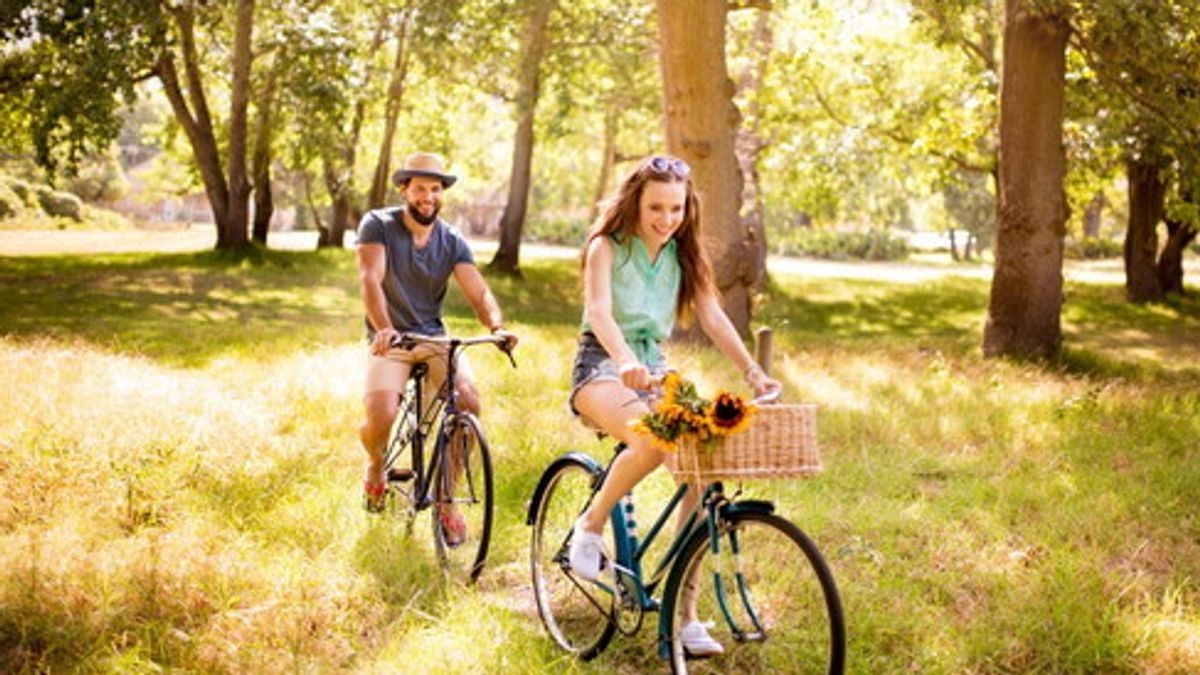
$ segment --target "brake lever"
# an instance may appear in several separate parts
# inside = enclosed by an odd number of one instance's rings
[[[783,392],[782,386],[761,396],[754,398],[749,402],[754,405],[772,404],[777,403],[781,400]]]
[[[513,349],[507,346],[507,341],[497,345],[497,346],[507,357],[510,362],[511,366],[515,369],[517,368],[517,364],[514,357],[512,353]]]
[[[391,346],[407,351],[411,351],[416,344],[414,339],[407,333],[401,333],[390,342]]]

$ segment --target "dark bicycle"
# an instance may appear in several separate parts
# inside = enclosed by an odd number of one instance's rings
[[[446,379],[435,396],[426,391],[428,366],[420,362],[413,367],[385,454],[388,493],[395,500],[403,496],[410,521],[420,511],[432,508],[434,541],[440,565],[450,574],[475,581],[482,571],[488,554],[494,505],[493,476],[489,448],[479,420],[470,412],[460,409],[455,385],[457,376],[459,355],[468,347],[491,343],[505,352],[514,368],[516,364],[503,337],[489,336],[468,338],[436,337],[405,333],[392,340],[393,347],[412,349],[421,343],[446,347]],[[457,512],[466,525],[462,541],[450,541],[440,518],[443,510]],[[434,443],[429,463],[425,462],[426,441],[432,436]]]
[[[618,631],[630,637],[640,631],[646,612],[658,613],[658,648],[675,673],[704,672],[844,672],[845,633],[841,603],[833,575],[814,542],[790,521],[776,514],[772,502],[738,498],[740,491],[727,495],[721,481],[707,485],[700,503],[647,577],[643,572],[643,558],[689,489],[682,484],[640,542],[630,493],[611,512],[613,564],[594,583],[574,574],[567,558],[574,523],[595,496],[607,472],[591,455],[569,451],[554,460],[539,480],[529,508],[526,523],[532,526],[531,567],[537,607],[545,627],[558,645],[585,661],[598,655]],[[679,634],[685,624],[700,618],[712,620],[710,635],[724,644],[725,654],[710,659],[692,660]],[[696,602],[696,612],[689,612],[689,598]],[[626,448],[618,444],[617,455]]]

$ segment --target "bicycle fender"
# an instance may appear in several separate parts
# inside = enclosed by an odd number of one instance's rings
[[[586,453],[575,451],[569,451],[554,459],[541,476],[530,500],[527,511],[526,524],[532,526],[539,504],[551,478],[561,465],[574,463],[582,466],[594,476],[600,476],[603,472],[603,468],[596,460]]]
[[[740,513],[749,513],[770,514],[774,512],[774,503],[764,500],[744,500],[725,504],[720,507],[720,512],[723,516],[728,515],[734,515]]]

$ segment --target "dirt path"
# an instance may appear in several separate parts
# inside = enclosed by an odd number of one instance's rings
[[[210,227],[198,226],[180,230],[78,231],[0,230],[0,256],[141,252],[182,252],[207,250],[215,245],[215,230]],[[814,277],[851,278],[897,282],[921,283],[948,276],[990,279],[993,271],[990,264],[957,264],[932,256],[897,262],[844,262],[771,256],[767,267],[775,273]],[[1065,261],[1064,276],[1072,282],[1119,284],[1124,282],[1123,263],[1119,259],[1098,261]],[[317,232],[271,232],[269,239],[269,247],[286,250],[310,250],[315,247]],[[572,247],[524,244],[521,250],[528,258],[576,259],[579,251]],[[1194,284],[1200,276],[1200,259],[1190,255],[1185,261],[1185,277]],[[495,241],[474,241],[473,246],[480,260],[486,260],[496,248]]]

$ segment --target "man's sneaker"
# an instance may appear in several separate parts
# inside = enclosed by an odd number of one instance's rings
[[[442,532],[443,540],[448,548],[456,548],[462,545],[466,540],[467,531],[466,524],[463,518],[457,511],[453,511],[448,508],[438,508],[438,519]]]
[[[575,524],[569,550],[569,565],[580,577],[593,582],[599,577],[603,564],[603,535],[590,532],[583,528],[583,521],[581,517]]]
[[[724,652],[723,646],[711,637],[707,629],[713,625],[711,622],[692,621],[684,626],[680,632],[679,637],[686,654],[693,657],[706,657],[718,655]]]

